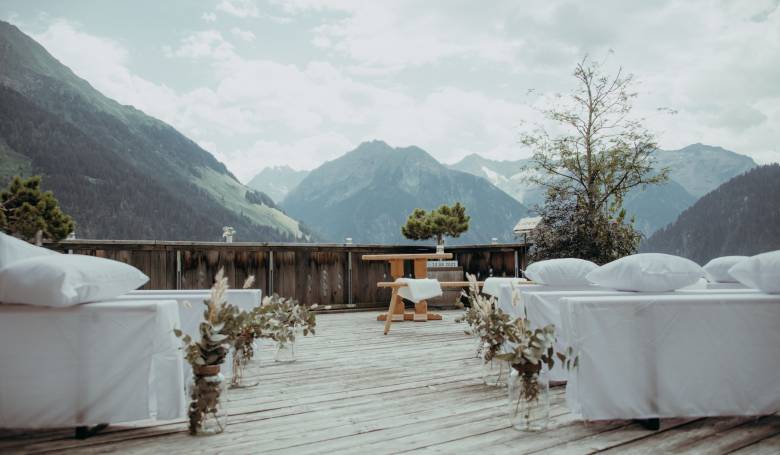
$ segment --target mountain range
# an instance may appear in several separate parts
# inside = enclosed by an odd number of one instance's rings
[[[750,255],[780,249],[780,164],[772,164],[754,168],[730,180],[702,197],[682,214],[674,223],[658,231],[642,244],[641,250],[645,252],[660,252],[684,256],[703,264],[713,258],[726,255]]]
[[[240,183],[221,162],[172,127],[130,106],[122,105],[100,93],[49,54],[43,47],[9,23],[0,21],[0,185],[4,185],[12,175],[42,174],[44,188],[53,191],[66,212],[75,217],[77,236],[87,238],[195,240],[219,240],[224,225],[234,226],[239,240],[270,241],[301,241],[307,238],[306,228],[279,209],[269,197]]]
[[[658,150],[655,156],[657,169],[670,168],[670,179],[663,184],[637,188],[627,194],[624,203],[627,213],[634,218],[635,226],[648,237],[661,228],[676,220],[679,215],[700,197],[731,178],[757,166],[751,158],[722,148],[696,143],[678,150]],[[528,208],[543,204],[545,192],[543,188],[533,184],[528,179],[533,175],[532,160],[528,159],[498,161],[485,158],[477,154],[471,154],[456,163],[446,166],[452,169],[483,178]],[[277,202],[284,204],[284,197],[291,191],[308,175],[310,171],[295,171],[288,167],[265,168],[248,185],[272,195]]]
[[[286,196],[280,205],[292,216],[311,226],[316,226],[316,234],[330,241],[342,241],[346,237],[352,237],[356,243],[411,243],[402,237],[400,228],[414,208],[433,209],[443,204],[464,203],[471,221],[469,230],[458,239],[449,239],[448,243],[489,243],[493,237],[506,241],[511,240],[514,224],[528,212],[525,206],[480,177],[448,168],[418,147],[393,148],[381,141],[365,142],[352,151],[313,170]]]
[[[629,215],[635,217],[635,226],[647,236],[675,220],[680,213],[692,204],[700,197],[731,178],[757,166],[751,158],[717,147],[700,144],[693,144],[678,150],[658,150],[655,156],[657,169],[670,168],[670,180],[663,184],[634,189],[625,198],[624,207]],[[494,161],[472,153],[450,167],[483,177],[519,201],[530,207],[543,203],[545,193],[543,189],[529,182],[528,177],[533,175],[532,163],[530,159],[511,161]]]

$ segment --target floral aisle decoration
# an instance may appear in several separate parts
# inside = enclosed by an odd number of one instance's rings
[[[554,367],[556,358],[560,361],[565,369],[577,368],[578,358],[574,356],[571,348],[567,348],[566,353],[556,352],[555,348],[556,338],[554,325],[549,325],[539,328],[532,328],[530,321],[526,318],[518,318],[513,323],[515,330],[512,349],[507,352],[495,355],[499,359],[508,362],[512,369],[508,382],[508,394],[510,423],[516,429],[524,431],[540,431],[547,428],[549,420],[549,381],[546,373]]]
[[[251,364],[255,363],[256,343],[257,338],[270,338],[267,318],[261,311],[260,305],[246,312],[231,304],[225,304],[228,311],[225,319],[225,332],[229,334],[230,343],[232,348],[232,376],[230,382],[230,388],[238,388],[251,387],[257,385],[259,381],[249,381],[248,374]],[[254,276],[250,276],[243,285],[244,289],[251,288],[254,282]]]
[[[192,367],[193,376],[188,388],[190,403],[188,408],[189,430],[191,435],[205,435],[223,432],[227,423],[226,396],[226,382],[220,370],[230,347],[230,336],[225,323],[230,320],[232,309],[226,304],[225,293],[228,287],[224,273],[221,268],[216,276],[210,295],[205,301],[204,319],[199,326],[199,339],[195,339],[178,329],[173,330],[176,336],[182,338],[185,358]]]
[[[505,343],[513,341],[515,334],[515,328],[511,320],[510,316],[497,307],[495,297],[485,295],[480,293],[479,287],[475,275],[467,274],[469,285],[468,293],[464,292],[463,295],[469,299],[470,306],[461,317],[457,318],[455,322],[466,322],[468,326],[466,333],[478,338],[477,356],[483,360],[483,382],[488,385],[504,385],[508,374],[508,365],[497,357]]]
[[[265,317],[268,334],[277,344],[275,362],[295,362],[295,353],[294,348],[297,335],[301,334],[306,336],[315,334],[316,320],[313,310],[317,308],[316,304],[310,308],[300,304],[292,298],[284,298],[276,294],[265,298],[260,311]]]

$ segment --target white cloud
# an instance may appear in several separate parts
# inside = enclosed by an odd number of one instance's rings
[[[259,11],[257,6],[253,0],[220,0],[216,7],[217,10],[242,18],[251,17],[259,17]]]
[[[32,36],[38,41],[56,58],[69,67],[78,75],[88,81],[101,92],[123,104],[130,104],[167,122],[171,122],[176,118],[178,102],[176,93],[169,87],[149,81],[132,73],[128,68],[129,55],[126,49],[114,41],[82,32],[76,25],[64,20],[54,20],[45,32]]]
[[[167,55],[173,57],[181,57],[194,59],[205,58],[224,59],[234,57],[234,52],[233,47],[223,36],[218,30],[205,30],[190,35],[182,39],[178,47],[174,49],[164,46],[164,50]]]
[[[659,136],[661,147],[675,148],[699,141],[750,154],[762,162],[780,160],[780,84],[780,12],[769,3],[716,4],[662,1],[655,5],[630,5],[618,0],[604,6],[586,8],[566,2],[539,2],[528,5],[498,0],[488,8],[472,2],[386,2],[295,0],[278,3],[277,11],[261,9],[253,2],[221,0],[217,10],[238,17],[295,18],[292,33],[310,33],[304,42],[285,41],[285,61],[257,46],[233,46],[229,40],[253,40],[250,30],[215,23],[163,49],[170,58],[192,60],[211,82],[200,87],[175,90],[139,77],[130,70],[130,53],[117,42],[90,35],[70,23],[55,20],[39,38],[53,53],[107,95],[168,121],[220,158],[244,181],[265,165],[287,164],[308,170],[351,149],[363,140],[382,139],[396,146],[417,145],[448,163],[474,152],[497,159],[517,159],[528,155],[517,143],[521,123],[538,120],[536,108],[550,100],[552,92],[566,92],[573,86],[572,67],[586,52],[598,59],[615,49],[605,66],[613,69],[618,63],[637,75],[640,85],[636,111]],[[680,111],[676,116],[664,115],[655,110],[663,105]],[[524,97],[527,88],[537,88],[538,97]]]
[[[237,27],[233,27],[231,30],[231,33],[238,38],[244,41],[249,42],[254,41],[256,38],[255,34],[251,31],[241,29]]]
[[[201,15],[201,19],[205,21],[206,22],[215,22],[217,18],[216,14],[215,14],[211,12],[205,12]]]

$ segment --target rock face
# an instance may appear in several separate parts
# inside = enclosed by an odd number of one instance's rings
[[[124,106],[104,96],[55,59],[41,46],[14,26],[0,20],[0,175],[0,184],[4,185],[12,175],[42,174],[44,188],[54,191],[64,210],[75,218],[77,235],[83,238],[198,240],[220,240],[223,225],[231,225],[237,230],[236,239],[262,241],[303,240],[307,237],[299,223],[271,205],[269,198],[241,184],[217,159],[170,126],[130,106]]]
[[[400,228],[414,208],[432,209],[444,204],[463,203],[471,217],[470,229],[458,239],[446,239],[451,243],[489,242],[493,237],[510,241],[513,237],[512,229],[517,220],[528,212],[524,206],[484,179],[448,168],[418,147],[393,148],[381,141],[365,142],[352,151],[313,170],[282,202],[283,208],[292,216],[315,228],[315,233],[327,240],[340,242],[346,237],[352,237],[356,243],[412,243],[401,236]]]
[[[309,171],[298,171],[293,169],[288,166],[276,166],[265,168],[248,182],[247,186],[264,193],[271,197],[277,203],[281,202],[287,194],[295,188],[309,173]]]
[[[730,180],[704,196],[680,215],[676,222],[657,232],[642,244],[642,252],[662,252],[687,257],[702,264],[713,258],[726,255],[750,255],[780,249],[780,165],[773,164],[755,168]]]
[[[670,167],[670,180],[665,184],[635,189],[626,196],[624,207],[629,215],[634,217],[637,228],[647,236],[677,219],[678,215],[693,204],[698,198],[730,179],[756,166],[755,162],[750,158],[721,148],[699,144],[693,144],[682,149],[669,151],[659,150],[656,156],[658,169]],[[512,161],[495,161],[473,154],[449,167],[486,178],[515,199],[529,207],[543,203],[545,193],[543,189],[536,186],[527,180],[533,173],[531,159]]]

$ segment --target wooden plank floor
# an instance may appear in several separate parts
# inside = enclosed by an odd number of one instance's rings
[[[102,453],[106,452],[167,454],[190,453],[367,453],[376,454],[415,451],[426,453],[554,453],[577,454],[605,451],[612,453],[780,453],[780,415],[757,418],[685,419],[662,422],[661,432],[650,432],[628,421],[583,423],[566,410],[563,388],[552,389],[551,429],[539,434],[522,433],[509,428],[506,416],[506,390],[481,385],[479,360],[473,357],[474,342],[463,334],[463,326],[452,322],[458,312],[444,312],[445,321],[396,323],[388,336],[382,336],[382,323],[375,321],[375,313],[334,314],[318,316],[318,336],[301,339],[296,347],[298,361],[291,364],[273,364],[271,348],[261,350],[261,368],[253,372],[262,382],[255,388],[230,391],[230,420],[227,432],[211,437],[189,437],[184,422],[154,422],[110,427],[102,433],[84,441],[72,440],[72,429],[48,431],[0,431],[0,453]]]

